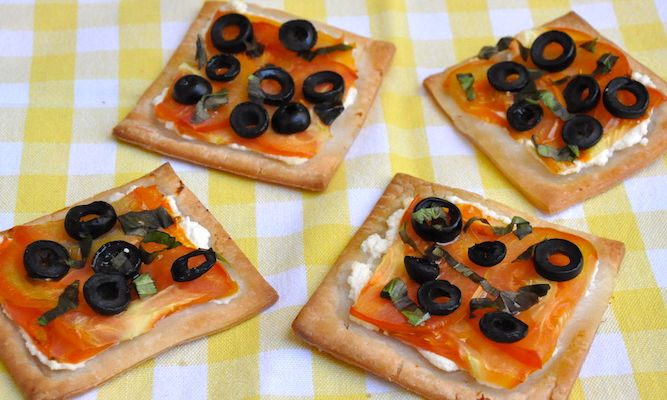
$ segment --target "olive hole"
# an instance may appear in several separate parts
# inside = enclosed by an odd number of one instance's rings
[[[506,332],[510,332],[514,330],[516,327],[514,322],[510,319],[501,318],[497,318],[492,321],[494,328],[495,328],[500,331]]]
[[[581,92],[580,99],[580,100],[584,100],[587,99],[590,94],[590,92],[588,88],[586,88]]]
[[[517,73],[511,73],[505,78],[506,82],[510,83],[515,81],[520,78],[520,75]]]
[[[282,89],[282,88],[279,82],[270,78],[267,78],[262,81],[260,85],[262,90],[263,91],[268,94],[272,95],[276,95],[280,93]]]
[[[222,31],[222,35],[223,39],[229,41],[235,39],[240,36],[241,30],[240,32],[240,28],[236,25],[228,25],[224,27]]]
[[[87,215],[83,215],[80,219],[81,222],[85,222],[93,220],[99,217],[101,215],[97,214],[85,214]]]
[[[219,67],[221,68],[216,68],[214,72],[218,75],[223,75],[227,73],[230,69],[227,67]]]
[[[559,43],[555,42],[551,42],[545,46],[543,55],[546,60],[552,60],[556,59],[561,56],[564,52],[565,50]]]
[[[629,91],[621,89],[617,91],[617,98],[622,105],[627,106],[634,106],[638,101],[638,100],[634,93],[633,93]]]
[[[570,259],[565,254],[559,253],[553,253],[555,254],[551,254],[548,258],[549,263],[553,265],[561,267],[566,266],[570,263]]]
[[[429,294],[431,294],[431,298],[434,303],[440,304],[448,302],[451,299],[446,292],[439,290],[436,289]]]
[[[195,268],[205,263],[206,259],[205,255],[201,254],[193,257],[190,257],[187,261],[187,265],[189,270],[190,269]]]
[[[112,300],[116,299],[119,295],[119,288],[115,282],[107,282],[98,286],[97,291],[98,295],[104,300]]]
[[[316,86],[315,87],[315,92],[320,93],[325,93],[330,91],[333,90],[334,86],[332,83],[328,82],[323,82]]]

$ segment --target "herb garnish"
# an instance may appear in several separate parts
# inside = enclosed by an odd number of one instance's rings
[[[596,50],[597,43],[599,39],[600,38],[596,37],[595,38],[589,41],[587,41],[579,45],[581,46],[578,46],[582,48],[586,50],[591,53],[594,53]]]
[[[125,235],[144,236],[150,232],[153,231],[171,226],[174,222],[170,215],[164,207],[161,206],[153,210],[148,210],[136,212],[129,212],[118,217]]]
[[[444,212],[440,206],[422,208],[412,213],[411,216],[413,220],[420,224],[429,223],[436,229],[442,229],[446,226],[436,223],[439,221],[447,221],[448,215]]]
[[[198,68],[201,69],[206,65],[207,60],[207,56],[206,52],[201,35],[197,34],[196,44],[196,48],[195,59],[197,62]]]
[[[165,232],[159,231],[152,231],[147,233],[144,237],[142,241],[144,243],[156,243],[161,244],[166,246],[159,250],[152,252],[146,251],[141,245],[139,248],[142,260],[146,264],[151,264],[155,259],[161,252],[181,246],[182,244],[174,237]]]
[[[59,297],[57,306],[41,315],[37,321],[39,325],[44,326],[48,325],[53,320],[69,311],[78,307],[79,301],[79,290],[80,280],[75,280],[74,282],[67,286]]]
[[[403,242],[411,247],[419,253],[421,254],[421,252],[417,245],[412,238],[408,235],[407,230],[407,223],[404,223],[399,230],[399,234]]]
[[[251,58],[256,58],[262,55],[264,51],[265,46],[257,41],[254,35],[250,41],[243,41],[246,48],[245,54]]]
[[[565,76],[557,80],[552,80],[551,82],[556,85],[560,85],[563,84],[568,81],[571,77],[568,75]]]
[[[248,76],[248,94],[249,100],[255,103],[261,104],[265,97],[265,93],[261,89],[261,85],[260,87],[261,82],[259,78],[253,74]]]
[[[519,47],[521,57],[524,61],[528,60],[530,49],[524,46],[518,39],[511,37],[501,37],[495,46],[484,46],[478,54],[478,58],[484,59],[488,59],[499,52],[508,49],[512,41],[516,41]]]
[[[472,224],[477,221],[485,224],[492,228],[495,235],[504,235],[513,231],[516,225],[516,229],[513,233],[520,239],[533,232],[529,221],[528,221],[518,216],[514,216],[511,221],[505,226],[501,226],[499,227],[491,225],[487,219],[474,216],[467,221],[463,227],[463,231],[466,232]]]
[[[573,116],[568,112],[566,108],[561,105],[555,97],[553,93],[547,90],[541,90],[524,98],[530,103],[537,104],[540,100],[548,108],[558,117],[563,120],[569,120]],[[538,99],[535,98],[535,94],[537,95]]]
[[[546,145],[542,144],[537,144],[534,135],[531,139],[533,143],[538,154],[544,157],[552,158],[557,161],[573,161],[579,157],[580,152],[578,146],[574,145],[568,145],[563,147],[559,149]]]
[[[138,276],[133,282],[140,298],[148,297],[157,293],[157,289],[155,283],[150,274],[145,273]]]
[[[466,93],[466,97],[469,102],[475,99],[475,93],[473,88],[474,80],[474,76],[470,73],[463,74],[457,74],[456,77],[463,91]]]
[[[192,123],[200,123],[209,119],[210,115],[208,111],[216,110],[223,105],[228,103],[228,91],[224,88],[215,93],[202,96],[202,97],[196,104],[195,111],[191,120]]]
[[[323,47],[313,50],[309,50],[298,52],[298,56],[310,62],[316,57],[321,55],[325,55],[331,53],[339,51],[346,51],[350,50],[354,48],[354,46],[341,43],[331,46]]]
[[[430,318],[430,314],[424,311],[407,296],[408,291],[407,286],[403,280],[399,278],[394,278],[381,290],[381,297],[392,301],[393,305],[405,316],[410,324],[414,326],[420,325]]]
[[[595,76],[609,73],[612,69],[619,58],[619,57],[614,55],[610,53],[604,53],[597,61],[597,66],[591,75]]]

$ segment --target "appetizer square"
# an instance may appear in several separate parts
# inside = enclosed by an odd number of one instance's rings
[[[665,116],[667,83],[598,32],[573,11],[544,25],[511,37],[500,38],[496,46],[486,46],[475,56],[426,79],[424,85],[460,131],[467,136],[536,207],[547,214],[557,212],[603,192],[655,161],[667,148],[667,133]]]
[[[360,130],[394,53],[394,46],[390,43],[368,39],[322,23],[305,21],[284,12],[235,1],[228,3],[207,1],[162,73],[143,95],[134,109],[114,130],[115,137],[148,149],[195,163],[264,181],[311,190],[324,190]]]
[[[400,173],[395,176],[365,222],[344,250],[332,269],[293,323],[296,334],[313,346],[428,398],[453,399],[567,399],[611,296],[615,277],[624,253],[624,244],[539,220],[469,192],[426,182]]]
[[[176,345],[229,328],[255,315],[276,301],[278,295],[265,281],[216,220],[184,185],[169,165],[165,164],[142,178],[99,194],[74,206],[0,233],[0,358],[27,398],[46,399],[69,397],[96,386],[127,369]]]

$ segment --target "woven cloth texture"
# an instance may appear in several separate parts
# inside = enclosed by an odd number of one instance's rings
[[[424,78],[477,52],[480,47],[573,10],[663,78],[667,75],[667,1],[663,0],[448,0],[273,0],[256,2],[397,44],[396,56],[363,128],[326,192],[315,194],[265,184],[173,160],[115,141],[110,133],[161,70],[199,10],[200,1],[158,0],[119,1],[83,0],[76,2],[0,0],[0,230],[22,223],[142,175],[168,160],[281,295],[279,302],[259,316],[228,331],[174,349],[127,372],[80,397],[87,399],[180,399],[413,398],[406,391],[303,345],[290,330],[291,322],[373,206],[395,172],[404,172],[429,180],[474,191],[529,212],[538,213],[477,149],[457,133],[420,84]],[[627,251],[613,297],[573,391],[572,399],[666,399],[667,395],[667,159],[665,155],[648,168],[605,193],[547,219],[625,243]],[[7,400],[21,397],[6,368],[0,364],[0,398]]]

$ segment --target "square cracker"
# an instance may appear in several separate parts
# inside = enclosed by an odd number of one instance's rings
[[[239,295],[226,304],[207,303],[191,306],[161,319],[152,330],[133,339],[119,343],[88,360],[84,367],[73,371],[65,370],[51,370],[30,354],[17,327],[4,313],[0,313],[0,358],[17,384],[27,397],[33,399],[49,399],[70,397],[100,384],[141,362],[153,357],[174,346],[227,329],[252,317],[277,301],[277,293],[263,278],[213,216],[177,176],[169,164],[165,164],[147,175],[124,185],[98,194],[77,204],[85,204],[97,200],[103,200],[117,192],[124,192],[134,185],[140,186],[156,184],[164,195],[174,195],[176,203],[182,214],[198,222],[211,232],[211,243],[214,250],[225,256],[232,268],[226,268],[239,285]],[[70,207],[28,223],[35,224],[63,218]]]
[[[293,327],[299,337],[317,348],[351,364],[355,365],[428,398],[439,399],[566,399],[575,381],[611,295],[615,278],[624,253],[624,245],[619,242],[598,237],[547,222],[514,210],[495,201],[487,200],[476,194],[427,182],[405,174],[397,174],[389,185],[369,216],[343,251],[333,267],[293,323]],[[456,195],[466,201],[477,202],[500,214],[520,216],[530,221],[533,226],[549,227],[583,237],[594,245],[599,255],[598,269],[589,288],[590,294],[583,308],[577,311],[582,318],[572,318],[565,327],[558,344],[560,349],[542,369],[534,373],[523,383],[511,390],[493,388],[479,383],[465,371],[446,372],[433,366],[412,347],[382,333],[365,328],[350,320],[349,312],[352,302],[348,297],[350,289],[347,279],[354,261],[367,262],[367,257],[360,249],[361,243],[372,234],[384,235],[387,229],[386,219],[397,210],[403,208],[403,199],[415,197]]]
[[[424,85],[436,101],[451,119],[454,126],[465,135],[482,151],[513,185],[517,187],[532,204],[545,213],[554,213],[581,202],[605,191],[654,162],[667,148],[667,102],[653,112],[647,137],[648,145],[637,145],[615,152],[606,165],[588,167],[579,172],[567,175],[559,175],[551,172],[537,157],[532,149],[513,139],[505,128],[481,120],[474,116],[466,114],[443,89],[444,78],[449,71],[469,61],[464,61],[426,79]],[[587,33],[593,37],[600,37],[612,43],[574,12],[569,13],[545,24],[549,28],[569,28]],[[623,52],[628,59],[632,70],[649,76],[661,92],[667,93],[667,85],[665,81],[625,52]]]
[[[324,190],[362,127],[386,71],[395,51],[395,46],[391,43],[369,39],[317,21],[312,21],[317,30],[335,37],[343,36],[357,45],[354,52],[358,70],[358,78],[354,85],[358,91],[355,100],[330,127],[332,136],[322,147],[317,155],[301,165],[289,165],[254,152],[243,151],[198,140],[189,140],[167,128],[155,117],[153,99],[172,83],[178,73],[178,65],[194,58],[196,36],[210,21],[217,10],[233,10],[231,3],[215,2],[206,2],[164,70],[142,96],[136,106],[121,123],[114,128],[113,133],[117,138],[157,152],[209,167],[260,180],[315,191]],[[298,17],[281,11],[248,4],[247,14],[267,17],[282,22]]]

